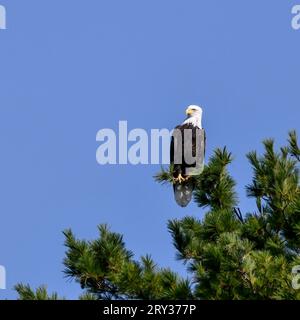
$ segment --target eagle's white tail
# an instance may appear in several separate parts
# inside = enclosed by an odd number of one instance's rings
[[[187,181],[182,183],[177,183],[173,185],[174,190],[174,194],[175,198],[177,204],[182,207],[186,207],[189,203],[191,201],[194,188],[194,183],[191,181]]]

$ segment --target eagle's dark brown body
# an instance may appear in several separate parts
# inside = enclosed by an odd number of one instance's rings
[[[173,167],[173,174],[174,182],[173,186],[176,201],[180,206],[185,207],[191,200],[194,187],[194,179],[189,178],[194,175],[200,174],[203,169],[206,139],[205,130],[197,127],[190,123],[187,123],[177,126],[174,130],[171,141],[170,150],[170,162]],[[180,175],[186,180],[182,182],[176,182]]]

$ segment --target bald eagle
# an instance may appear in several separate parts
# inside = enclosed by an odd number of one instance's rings
[[[173,132],[170,147],[170,163],[173,168],[173,187],[175,199],[178,205],[185,208],[191,200],[195,182],[192,176],[198,175],[203,171],[204,163],[206,140],[206,136],[205,131],[202,127],[202,108],[195,105],[190,105],[186,110],[187,119],[180,125],[176,126]]]

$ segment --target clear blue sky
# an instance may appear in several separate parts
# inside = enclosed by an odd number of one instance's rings
[[[183,120],[185,107],[190,104],[201,104],[204,109],[204,125],[207,131],[208,157],[216,147],[227,145],[236,158],[230,170],[238,181],[242,212],[254,210],[254,202],[245,198],[244,186],[251,180],[251,171],[244,154],[253,149],[261,150],[261,139],[273,136],[280,144],[284,143],[288,130],[294,128],[299,130],[300,106],[299,84],[300,62],[300,32],[291,28],[291,8],[297,1],[257,0],[253,1],[169,0],[105,0],[74,1],[68,0],[0,0],[7,10],[8,29],[0,33],[0,264],[6,266],[8,290],[0,291],[0,298],[13,298],[17,295],[11,288],[18,282],[27,282],[34,286],[46,283],[51,291],[55,290],[69,298],[76,298],[81,291],[77,284],[67,282],[62,273],[64,252],[62,230],[71,227],[80,238],[97,238],[97,224],[107,222],[114,231],[122,233],[129,249],[134,250],[137,259],[143,254],[150,253],[160,266],[169,266],[184,275],[183,268],[174,258],[175,252],[165,225],[168,219],[191,215],[202,217],[204,212],[193,205],[183,209],[175,205],[171,188],[159,186],[151,177],[159,170],[159,166],[101,166],[96,163],[95,155],[98,144],[94,138],[100,128],[117,128],[118,120],[128,120],[129,128],[172,128]]]

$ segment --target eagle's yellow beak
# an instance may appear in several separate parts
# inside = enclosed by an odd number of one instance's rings
[[[188,108],[187,110],[186,108],[186,115],[191,115],[193,112],[194,111]]]

